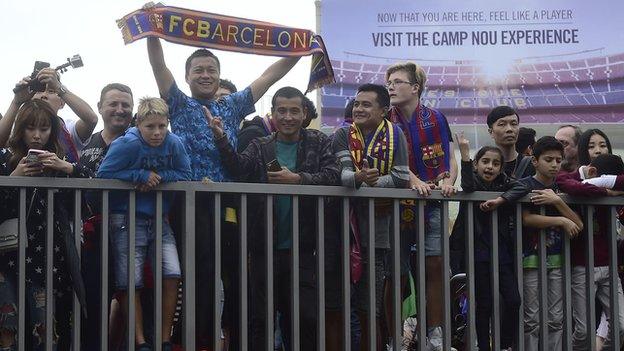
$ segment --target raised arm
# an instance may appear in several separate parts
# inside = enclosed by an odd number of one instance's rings
[[[30,93],[27,87],[28,83],[31,79],[30,77],[25,77],[15,85],[16,91],[12,100],[4,116],[0,120],[0,148],[5,148],[10,136],[17,112],[23,103],[31,99],[34,93]]]
[[[161,97],[166,100],[168,98],[168,94],[171,87],[175,82],[174,78],[171,72],[166,66],[162,46],[159,38],[153,37],[149,37],[147,40],[147,48],[149,60]]]
[[[81,140],[84,141],[90,137],[98,122],[98,117],[92,108],[82,99],[70,91],[59,82],[57,72],[51,68],[45,68],[38,73],[37,78],[41,83],[47,84],[47,88],[55,91],[58,95],[70,108],[78,117],[79,119],[76,123],[76,131]]]
[[[300,59],[300,57],[285,57],[274,63],[265,70],[260,77],[250,84],[254,104],[267,92],[270,87],[288,73]],[[161,54],[162,56],[162,49]]]

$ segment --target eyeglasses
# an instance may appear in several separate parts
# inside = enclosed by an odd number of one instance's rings
[[[407,81],[399,80],[396,80],[392,81],[387,81],[385,85],[386,88],[393,86],[393,87],[397,85],[404,84],[412,85],[416,83],[414,83]]]

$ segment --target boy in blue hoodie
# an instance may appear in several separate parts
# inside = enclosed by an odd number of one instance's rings
[[[136,212],[135,277],[136,287],[140,289],[143,285],[143,268],[147,253],[153,261],[154,253],[155,217],[159,215],[163,216],[162,262],[163,282],[163,318],[162,325],[163,351],[171,350],[170,333],[175,310],[177,286],[181,275],[180,265],[174,236],[167,219],[173,194],[167,192],[163,197],[163,214],[155,214],[155,193],[149,192],[160,183],[189,180],[191,172],[189,158],[179,138],[167,130],[169,113],[165,101],[158,98],[143,98],[140,102],[137,113],[137,127],[130,128],[124,135],[113,142],[97,173],[98,177],[124,180],[134,183],[139,191],[136,198]],[[115,276],[117,289],[126,291],[128,275],[127,263],[128,257],[128,196],[126,192],[112,192],[110,199],[110,228],[115,256]],[[140,290],[137,290],[135,308],[136,313],[135,340],[138,351],[152,350],[146,342],[142,324],[142,313],[140,299]]]

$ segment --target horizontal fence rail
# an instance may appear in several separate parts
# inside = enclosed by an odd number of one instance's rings
[[[273,350],[277,340],[288,350],[353,350],[355,343],[369,345],[369,350],[386,349],[386,342],[394,350],[423,350],[429,348],[431,328],[427,297],[428,276],[435,273],[442,277],[440,336],[444,351],[453,345],[464,350],[476,350],[479,336],[477,321],[479,308],[476,293],[485,289],[477,284],[475,216],[479,210],[473,206],[501,195],[493,192],[460,193],[444,198],[438,190],[425,198],[407,189],[368,188],[354,189],[332,186],[310,186],[243,183],[178,182],[159,186],[153,190],[157,214],[163,210],[165,194],[177,193],[182,215],[177,250],[182,271],[181,316],[179,339],[184,350],[198,350],[204,340],[199,323],[210,321],[205,327],[212,339],[202,347],[225,351],[224,344],[236,342],[239,349]],[[147,296],[136,286],[135,265],[137,258],[134,249],[137,239],[137,191],[133,185],[115,180],[18,177],[0,177],[0,188],[18,188],[19,237],[17,270],[21,277],[25,276],[28,189],[37,187],[47,202],[46,214],[45,281],[44,341],[46,350],[52,350],[55,341],[53,292],[54,262],[54,214],[58,209],[54,200],[57,190],[71,191],[72,243],[77,247],[80,261],[82,201],[86,192],[99,194],[102,214],[98,252],[101,258],[97,315],[80,320],[84,309],[75,295],[71,301],[73,324],[56,326],[68,329],[73,350],[81,350],[81,329],[98,327],[100,350],[116,349],[110,336],[114,330],[124,330],[121,343],[134,351],[137,321],[151,325],[150,340],[154,350],[161,350],[162,339],[170,332],[163,329],[165,315],[160,307],[165,304],[163,267],[165,219],[161,216],[154,217],[153,306],[139,315],[135,312],[136,304]],[[513,205],[511,218],[517,223],[509,241],[514,245],[510,267],[515,277],[504,276],[499,269],[499,210],[488,213],[491,226],[481,230],[491,241],[487,287],[492,302],[489,347],[500,351],[502,340],[513,336],[513,350],[527,350],[531,341],[528,333],[535,332],[540,341],[534,346],[541,350],[549,350],[554,337],[559,334],[563,350],[595,348],[596,324],[596,297],[609,320],[607,344],[619,347],[622,337],[621,304],[618,272],[617,209],[624,205],[624,197],[585,198],[560,195],[566,203],[579,207],[586,232],[593,233],[595,211],[607,211],[608,222],[600,224],[608,228],[608,267],[594,267],[594,235],[585,236],[583,249],[587,264],[583,269],[572,267],[570,238],[562,237],[562,267],[558,271],[548,267],[546,230],[540,230],[537,245],[539,267],[529,274],[535,279],[536,322],[526,321],[525,304],[521,303],[513,332],[503,328],[510,322],[501,319],[505,309],[500,305],[509,296],[502,294],[503,282],[517,281],[519,297],[524,301],[525,269],[523,265],[522,205],[531,202],[529,194]],[[108,280],[115,258],[108,254],[115,242],[110,233],[110,196],[120,191],[128,192],[127,304],[121,307],[124,323],[111,322],[111,290],[117,282]],[[450,274],[450,205],[454,202],[467,205],[465,213],[465,273],[454,277]],[[429,227],[426,216],[432,203],[439,204],[441,215],[441,272],[428,272],[424,248]],[[403,269],[401,217],[402,200],[414,200],[415,231],[411,239],[417,248],[411,271],[415,279],[411,285]],[[367,263],[362,265],[362,278],[369,283],[365,292],[352,283],[352,257],[351,212],[356,208],[360,210],[368,237],[365,242],[360,237],[360,254]],[[378,218],[376,208],[380,199],[389,200],[389,252],[386,273],[377,272],[375,238]],[[27,284],[19,278],[16,290],[18,308],[16,348],[24,351],[32,336],[27,327]],[[222,329],[221,284],[233,284],[231,277],[221,282],[225,269],[234,270],[237,288],[225,298],[234,299],[237,309],[230,322],[229,330],[236,330],[236,340]],[[292,245],[286,250],[275,247],[275,227],[279,223],[277,202],[290,200]],[[228,237],[224,215],[230,206],[237,208],[236,223],[238,239],[231,253],[221,250]],[[561,275],[559,297],[562,310],[562,319],[554,322],[551,309],[551,276]],[[316,225],[311,251],[302,247],[301,217],[314,216]],[[414,304],[418,313],[405,321],[402,317],[404,299],[411,293],[410,285],[415,289]],[[327,240],[332,236],[338,244],[336,267],[327,267]],[[252,228],[256,209],[251,203],[263,206],[264,228]],[[196,287],[204,282],[203,270],[209,271],[210,289],[205,296],[196,295]],[[197,245],[212,244],[211,258],[196,255]],[[328,210],[340,215],[334,228],[326,228]],[[248,235],[253,230],[263,230],[262,243],[251,241]],[[385,274],[387,289],[376,290],[378,274]],[[330,304],[328,290],[333,287],[341,295]],[[407,332],[404,326],[415,320],[409,332],[414,335],[406,346]],[[205,316],[196,306],[206,303],[212,306]],[[262,291],[252,291],[258,282],[258,272],[262,273]],[[306,203],[314,203],[315,212],[305,214]],[[222,264],[233,253],[233,267]],[[282,329],[281,339],[275,339],[275,328]],[[210,194],[209,205],[198,197]],[[311,318],[314,337],[308,339]],[[381,298],[383,307],[380,315],[376,308]],[[212,223],[210,228],[202,227],[205,219]],[[257,259],[250,258],[252,252],[261,252]],[[605,287],[597,294],[595,284]],[[388,336],[380,344],[381,334]],[[364,301],[365,306],[353,305]],[[337,315],[339,321],[329,320]]]

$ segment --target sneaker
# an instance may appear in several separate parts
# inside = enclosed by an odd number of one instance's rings
[[[146,343],[142,343],[142,344],[136,346],[135,351],[152,351],[152,348],[150,344]]]
[[[173,346],[171,342],[163,342],[162,347],[162,351],[173,351]]]

